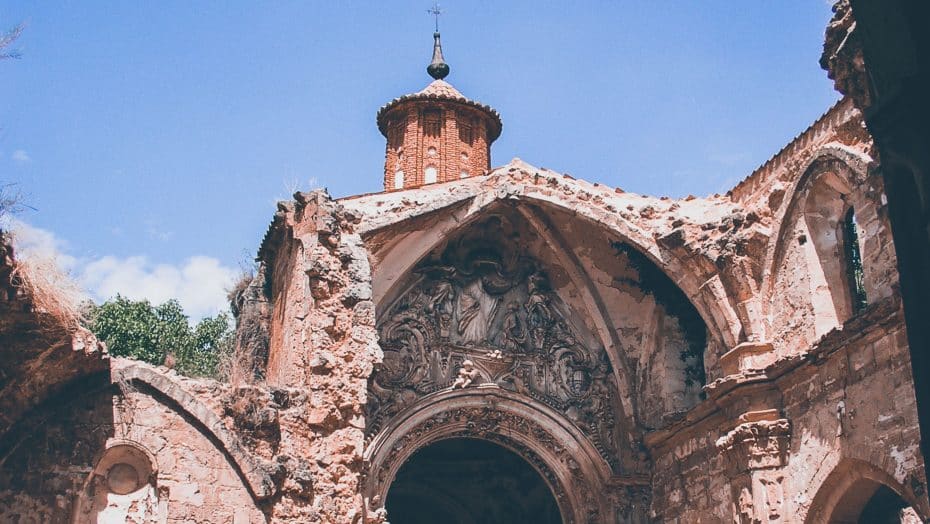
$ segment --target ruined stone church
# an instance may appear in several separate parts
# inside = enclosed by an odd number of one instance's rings
[[[492,169],[491,148],[503,130],[499,113],[453,88],[436,32],[429,84],[420,91],[394,99],[377,111],[377,126],[386,139],[383,192],[333,199],[324,190],[298,194],[280,204],[258,251],[259,271],[232,303],[238,318],[237,346],[249,379],[229,383],[183,377],[166,368],[110,357],[81,329],[30,331],[43,320],[0,267],[5,369],[0,372],[0,522],[262,523],[266,522],[383,523],[772,523],[921,522],[930,517],[909,357],[879,162],[859,111],[845,98],[727,193],[704,198],[648,197],[532,166],[518,159]]]

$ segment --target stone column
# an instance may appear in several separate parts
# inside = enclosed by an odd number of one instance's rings
[[[791,431],[790,421],[779,417],[777,410],[747,412],[738,418],[738,425],[717,440],[716,447],[725,457],[731,485],[733,521],[743,524],[790,522],[790,517],[785,514],[783,469],[787,462]]]

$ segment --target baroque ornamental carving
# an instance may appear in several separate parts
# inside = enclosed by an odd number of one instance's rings
[[[428,394],[445,389],[494,386],[525,395],[554,408],[585,433],[611,467],[617,467],[620,428],[616,408],[618,396],[605,350],[590,340],[594,339],[552,288],[549,277],[536,260],[516,254],[518,247],[509,250],[473,237],[465,237],[447,247],[440,256],[427,259],[415,267],[413,283],[380,315],[378,326],[384,357],[383,363],[372,376],[367,417],[369,437],[377,433],[386,421]],[[501,228],[500,217],[493,217],[480,227]]]
[[[566,522],[601,522],[601,507],[597,492],[583,472],[572,451],[564,446],[562,442],[537,422],[521,416],[487,407],[468,407],[439,412],[420,423],[404,434],[392,447],[373,475],[376,483],[385,487],[389,479],[390,471],[397,468],[402,460],[414,452],[425,435],[444,425],[456,427],[453,431],[444,433],[442,438],[469,437],[482,439],[497,443],[516,452],[538,472],[552,492]],[[571,473],[562,479],[550,464],[529,446],[514,438],[516,434],[531,436],[533,441],[543,446],[556,457],[556,463]],[[624,500],[619,504],[625,507],[628,501]],[[375,495],[378,501],[382,500],[382,495]]]

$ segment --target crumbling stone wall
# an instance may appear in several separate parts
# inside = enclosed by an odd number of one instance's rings
[[[765,375],[752,380],[744,376],[715,386],[709,395],[724,408],[702,420],[689,421],[654,437],[653,514],[658,521],[737,521],[805,522],[815,502],[831,472],[851,462],[862,462],[894,479],[891,486],[925,518],[930,512],[926,499],[926,482],[917,445],[919,438],[914,393],[899,301],[886,298],[840,331],[836,330],[816,344],[805,357],[784,358],[765,369]],[[769,410],[752,410],[759,398],[768,399]]]
[[[103,371],[108,367],[106,348],[88,331],[80,326],[77,318],[63,318],[39,309],[23,282],[18,270],[13,247],[6,233],[0,229],[0,363],[0,435],[9,430],[20,417],[47,398],[54,395],[76,378]]]
[[[645,436],[654,461],[652,512],[658,521],[827,522],[835,501],[850,487],[830,479],[837,477],[863,478],[888,487],[913,506],[914,514],[927,518],[926,487],[918,444],[920,438],[889,225],[878,165],[871,157],[872,145],[852,104],[845,99],[733,191],[732,198],[760,217],[768,231],[757,295],[761,300],[759,338],[747,340],[722,357],[716,380],[707,386],[708,401],[689,412],[683,421]],[[851,306],[839,223],[848,207],[855,208],[868,304],[861,312]],[[872,492],[865,489],[861,496],[863,505]]]
[[[895,294],[897,283],[893,248],[886,209],[882,205],[881,178],[875,173],[869,174],[874,165],[870,158],[855,150],[834,145],[821,150],[821,155],[813,160],[803,174],[797,190],[779,226],[779,234],[773,238],[773,265],[768,292],[769,332],[777,333],[776,348],[780,353],[802,350],[856,313],[849,280],[849,268],[844,245],[854,239],[845,237],[843,229],[847,212],[854,212],[859,239],[857,243],[862,256],[863,283],[867,299],[872,302]]]
[[[0,515],[62,523],[78,513],[89,519],[106,514],[108,519],[134,518],[139,521],[332,522],[360,522],[365,516],[360,488],[367,379],[380,354],[376,341],[367,255],[353,229],[356,219],[323,193],[296,196],[296,203],[283,205],[277,219],[286,226],[263,246],[264,263],[252,283],[239,293],[240,344],[250,366],[229,385],[174,376],[164,385],[165,368],[148,377],[173,392],[166,400],[164,391],[145,386],[136,389],[137,373],[124,370],[125,361],[114,361],[85,381],[65,373],[67,395],[54,397],[45,405],[29,410],[41,399],[20,399],[10,417],[10,430],[1,435],[3,475],[0,485]],[[135,500],[131,494],[104,494],[111,471],[127,470],[122,466],[93,473],[112,443],[126,440],[152,454],[151,489]],[[38,353],[70,355],[70,348],[33,339]],[[60,423],[48,424],[38,439],[25,438],[51,417]],[[24,372],[8,377],[14,382],[37,377]],[[27,335],[12,329],[2,332],[16,338]],[[24,351],[23,365],[35,365]],[[5,395],[17,392],[12,388],[1,391]],[[121,393],[113,395],[113,382]]]
[[[143,383],[131,380],[111,382],[109,374],[95,376],[64,396],[56,398],[21,422],[21,432],[5,435],[3,453],[0,457],[0,512],[5,522],[99,522],[102,517],[108,522],[264,522],[266,518],[256,498],[243,478],[241,466],[216,444],[216,436],[195,414],[180,409],[175,400]],[[110,451],[122,446],[142,450],[137,463],[124,457],[115,459],[110,466],[130,463],[129,474],[117,479],[119,468],[99,467]],[[208,397],[219,397],[225,385],[193,383],[186,386]],[[151,367],[129,361],[115,360],[114,367]],[[163,369],[155,373],[176,384]]]
[[[367,401],[367,380],[373,365],[381,359],[374,328],[374,305],[371,299],[371,279],[366,250],[355,230],[357,219],[322,191],[295,195],[295,202],[280,205],[273,231],[262,246],[262,268],[270,282],[252,284],[269,286],[273,310],[269,328],[270,344],[266,374],[268,387],[286,399],[278,413],[279,438],[265,453],[289,472],[280,497],[270,509],[271,520],[283,522],[359,522],[364,516],[364,505],[359,487],[363,470],[364,422],[362,410]]]

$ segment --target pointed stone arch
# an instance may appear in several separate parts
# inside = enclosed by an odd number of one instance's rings
[[[417,262],[445,239],[477,220],[492,205],[502,202],[561,210],[599,230],[604,231],[641,254],[671,280],[690,301],[708,329],[709,346],[720,352],[732,348],[741,341],[744,331],[733,300],[719,276],[706,274],[693,260],[683,258],[682,254],[662,246],[651,233],[627,219],[606,199],[592,196],[587,184],[570,178],[537,172],[531,176],[510,166],[506,172],[503,167],[488,176],[486,182],[479,187],[464,185],[452,188],[446,198],[432,198],[422,203],[409,197],[390,204],[394,209],[408,207],[402,218],[382,216],[364,221],[360,233],[365,238],[402,228],[401,223],[413,224],[420,220],[429,221],[430,227],[381,240],[372,264],[379,267],[373,279],[373,297],[377,304],[390,303],[397,295],[403,278]],[[351,208],[353,201],[348,200],[343,203]],[[520,162],[524,169],[536,169]],[[522,173],[522,179],[510,172]],[[400,198],[397,194],[385,198]]]
[[[621,462],[630,467],[634,446],[640,439],[633,414],[631,374],[616,350],[610,337],[613,330],[588,278],[579,271],[577,262],[563,252],[540,259],[540,245],[558,253],[561,240],[551,231],[545,231],[532,211],[521,212],[501,203],[423,257],[399,285],[396,299],[383,299],[378,312],[378,328],[385,357],[369,383],[369,403],[366,417],[369,435],[379,433],[384,423],[412,402],[426,394],[459,385],[455,375],[468,376],[467,383],[489,383],[534,398],[565,412],[562,416],[587,429],[589,437],[605,459],[619,471]],[[558,276],[559,291],[552,287],[552,276]],[[550,266],[556,260],[566,265]]]
[[[809,299],[813,314],[814,339],[837,326],[849,317],[851,309],[844,262],[835,252],[842,241],[839,231],[843,220],[851,204],[847,201],[857,192],[853,190],[865,180],[872,158],[840,144],[830,144],[820,149],[807,164],[789,192],[791,196],[783,206],[776,235],[770,240],[763,283],[765,316],[769,316],[773,308],[772,301],[781,272],[780,267],[795,242],[799,245],[808,268],[805,274],[810,281]]]
[[[512,203],[517,206],[559,210],[630,247],[655,267],[679,288],[701,318],[708,331],[704,366],[711,370],[719,355],[736,345],[745,334],[733,300],[719,275],[706,273],[711,270],[680,249],[673,250],[662,246],[649,231],[638,226],[617,210],[622,204],[610,200],[614,194],[594,194],[597,190],[589,184],[566,177],[558,177],[546,171],[526,172],[533,167],[518,162],[494,172],[478,187],[471,185],[450,186],[446,193],[421,200],[416,194],[379,196],[373,208],[370,201],[357,208],[353,199],[342,201],[347,207],[364,216],[361,236],[377,245],[372,253],[372,265],[377,267],[372,284],[375,303],[384,306],[397,296],[401,282],[417,262],[445,239],[477,220],[489,207],[502,202]],[[598,295],[589,292],[588,310],[596,315]],[[366,208],[395,211],[404,208],[406,213],[380,213],[374,216]],[[605,347],[611,347],[611,337],[602,331]],[[583,284],[584,266],[577,271]],[[614,362],[616,369],[624,369],[620,362]]]

